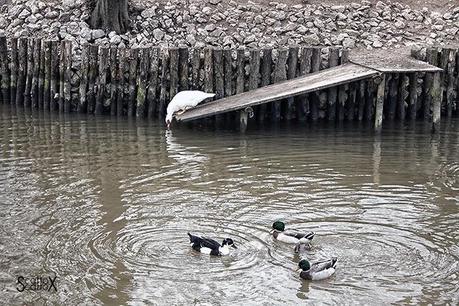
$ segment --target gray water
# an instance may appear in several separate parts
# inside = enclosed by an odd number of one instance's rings
[[[335,127],[308,124],[284,126],[275,129],[251,127],[245,136],[232,131],[182,127],[167,133],[161,124],[100,117],[35,113],[1,107],[0,115],[0,291],[2,302],[9,305],[29,303],[90,304],[114,303],[129,305],[146,303],[160,305],[251,304],[390,304],[458,304],[459,297],[459,119],[444,122],[439,136],[431,136],[425,124],[385,126],[381,138],[374,137],[369,126],[353,124]],[[300,256],[294,255],[292,246],[274,242],[269,233],[272,222],[280,218],[286,222],[288,228],[317,231],[312,250],[300,254],[312,260],[336,256],[340,261],[336,274],[328,280],[317,282],[302,281],[295,270]],[[187,231],[221,239],[231,236],[239,248],[228,257],[216,258],[199,254],[189,248]],[[36,275],[56,276],[57,291],[18,291],[18,276],[31,277]]]

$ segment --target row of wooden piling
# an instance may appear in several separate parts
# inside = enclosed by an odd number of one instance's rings
[[[70,42],[66,41],[57,41],[44,40],[37,38],[13,38],[8,41],[5,37],[0,36],[0,62],[1,94],[3,103],[9,103],[18,107],[30,107],[48,110],[66,112],[70,111],[71,98],[70,94],[71,86],[70,82],[72,62],[72,46]]]
[[[116,116],[163,118],[169,101],[179,91],[193,89],[216,93],[216,99],[228,96],[346,63],[348,59],[348,51],[336,48],[306,47],[293,46],[287,49],[275,49],[235,50],[208,48],[200,49],[178,48],[135,48],[131,49],[90,45],[83,46],[81,52],[72,52],[72,44],[67,41],[53,41],[36,38],[10,38],[0,37],[0,71],[2,100],[13,105],[65,112],[76,112],[92,114],[109,114]],[[267,121],[296,120],[300,121],[326,119],[330,121],[373,121],[375,116],[378,94],[383,89],[373,80],[364,80],[313,93],[257,106],[254,110],[256,121]],[[431,121],[433,112],[430,92],[434,81],[432,74],[410,73],[386,74],[384,81],[384,120],[401,120],[422,118]],[[415,54],[419,58],[444,69],[441,79],[442,101],[442,112],[448,116],[457,115],[459,76],[459,53],[457,49],[428,48],[425,57]],[[222,114],[215,117],[216,122],[224,122],[232,118],[234,114]]]

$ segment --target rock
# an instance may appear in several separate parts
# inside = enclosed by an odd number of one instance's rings
[[[216,5],[220,3],[222,1],[220,0],[209,0],[209,3],[213,5]]]
[[[401,29],[405,28],[406,26],[406,25],[403,21],[399,20],[397,20],[394,25],[395,25],[396,28]]]
[[[156,40],[162,40],[165,34],[161,29],[157,28],[153,30],[153,35]]]
[[[340,5],[333,5],[335,6],[331,6],[331,8],[332,10],[337,11],[341,13],[344,13],[346,8],[344,7],[346,6]]]
[[[19,14],[17,18],[24,20],[25,19],[31,14],[27,9],[23,9],[20,14]]]
[[[154,8],[147,9],[141,12],[141,16],[144,18],[151,18],[156,15],[156,7],[152,7]]]
[[[320,39],[318,35],[316,34],[312,34],[307,36],[304,38],[305,43],[313,45],[317,45],[320,44]]]
[[[209,24],[205,26],[205,30],[209,32],[211,32],[215,30],[216,28],[215,24]]]
[[[373,42],[372,46],[375,48],[379,48],[383,47],[383,44],[378,40],[377,40]]]
[[[59,17],[59,12],[55,11],[49,11],[49,12],[45,14],[45,18],[50,19],[54,19],[58,17]]]
[[[91,35],[92,39],[95,40],[105,37],[105,33],[104,31],[100,29],[95,29],[97,30],[92,30]]]
[[[122,41],[121,37],[119,35],[115,35],[111,37],[110,40],[110,44],[112,44],[117,45],[121,43]]]
[[[342,44],[344,48],[354,48],[356,44],[355,40],[349,37],[348,37],[343,40]]]

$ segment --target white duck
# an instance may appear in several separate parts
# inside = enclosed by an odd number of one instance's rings
[[[189,91],[182,91],[176,94],[173,98],[168,105],[167,110],[167,114],[165,120],[168,129],[169,129],[174,115],[178,112],[182,113],[189,109],[196,107],[199,103],[207,99],[215,96],[215,93],[207,93],[200,91],[194,90]]]

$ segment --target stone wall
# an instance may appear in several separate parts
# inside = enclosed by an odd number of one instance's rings
[[[0,11],[0,34],[19,36],[37,36],[55,39],[67,39],[72,41],[77,50],[85,42],[133,47],[157,45],[201,47],[208,46],[218,46],[230,48],[249,47],[274,47],[298,44],[309,45],[341,46],[347,48],[396,48],[418,44],[453,44],[459,42],[459,6],[444,14],[430,11],[426,8],[413,9],[399,3],[379,2],[374,5],[367,1],[345,5],[288,5],[272,1],[263,5],[249,1],[243,5],[233,1],[212,0],[204,1],[171,1],[164,4],[152,5],[145,9],[131,4],[131,32],[119,36],[115,32],[107,33],[102,30],[91,30],[88,25],[89,9],[84,0],[66,0],[57,2],[34,0],[25,1],[17,0],[11,5],[3,5]]]

